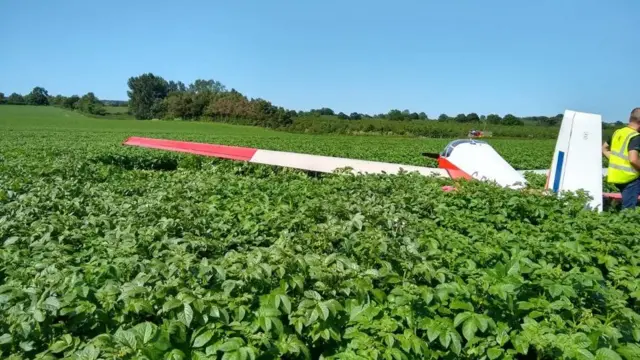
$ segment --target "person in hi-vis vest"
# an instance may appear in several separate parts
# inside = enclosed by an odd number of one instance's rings
[[[638,196],[640,196],[640,133],[638,132],[640,128],[640,108],[636,108],[631,111],[628,125],[626,127],[616,130],[608,140],[604,142],[602,149],[603,155],[609,159],[609,163],[607,171],[607,182],[614,184],[622,193],[622,209],[632,209],[636,207]]]

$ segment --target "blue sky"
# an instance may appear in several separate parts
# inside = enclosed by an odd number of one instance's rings
[[[92,91],[102,99],[127,99],[127,78],[147,72],[188,83],[198,78],[215,79],[252,97],[263,97],[275,104],[296,110],[326,107],[345,112],[381,113],[394,108],[425,112],[430,116],[475,112],[480,114],[553,115],[568,109],[600,113],[606,121],[627,120],[630,109],[640,105],[639,88],[640,30],[636,16],[640,11],[639,0],[538,0],[534,1],[480,0],[433,1],[321,0],[152,1],[148,0],[110,1],[0,1],[0,31],[3,45],[0,57],[0,91],[27,93],[35,86],[44,86],[51,94],[81,94]]]

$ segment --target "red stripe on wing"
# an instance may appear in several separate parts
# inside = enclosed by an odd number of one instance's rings
[[[467,180],[471,180],[471,176],[465,172],[461,170],[447,159],[443,157],[439,157],[438,160],[438,164],[439,168],[442,168],[446,170],[452,179],[463,178]]]
[[[244,161],[249,161],[254,155],[258,149],[223,145],[210,144],[193,142],[158,139],[139,137],[130,137],[122,144],[126,145],[142,147],[189,153],[195,154]]]

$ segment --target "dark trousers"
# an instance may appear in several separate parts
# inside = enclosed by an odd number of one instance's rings
[[[640,196],[640,178],[637,179],[625,184],[616,184],[616,187],[620,190],[622,197],[622,209],[635,209],[638,200],[638,196]]]

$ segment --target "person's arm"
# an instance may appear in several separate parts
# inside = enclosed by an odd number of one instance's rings
[[[635,149],[630,151],[629,152],[629,160],[631,164],[636,170],[640,171],[640,158],[639,153],[637,149]]]
[[[609,158],[611,153],[608,142],[605,141],[602,145],[602,153],[608,160]]]
[[[629,156],[629,160],[631,164],[636,170],[640,171],[640,157],[639,153],[640,149],[640,136],[635,136],[629,143],[628,148]]]

